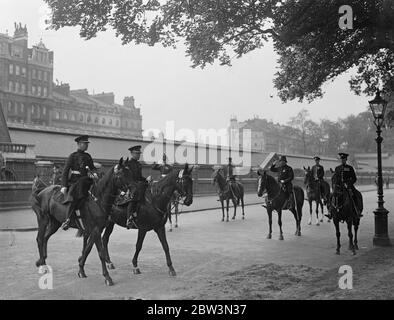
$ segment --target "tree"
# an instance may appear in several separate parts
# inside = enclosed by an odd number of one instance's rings
[[[160,43],[166,46],[175,47],[178,42],[183,40],[187,47],[186,52],[191,59],[194,67],[199,66],[203,67],[218,60],[224,65],[230,65],[233,57],[239,58],[249,52],[263,47],[267,41],[273,41],[274,47],[279,56],[279,70],[274,81],[280,97],[284,101],[296,99],[310,101],[322,96],[322,85],[352,68],[356,68],[356,74],[350,81],[351,89],[357,94],[372,94],[381,82],[384,89],[390,91],[394,83],[394,0],[332,0],[326,1],[300,0],[169,0],[160,2],[156,0],[45,0],[53,11],[49,26],[56,29],[68,26],[81,26],[80,35],[87,40],[108,28],[113,28],[124,44],[130,43],[154,45]],[[340,17],[339,8],[344,5],[351,5],[355,19],[353,29],[343,31],[338,24]]]
[[[298,130],[297,132],[299,133],[299,138],[301,139],[303,146],[303,153],[307,155],[307,128],[309,113],[306,109],[302,109],[296,116],[291,118],[288,124],[290,126]]]

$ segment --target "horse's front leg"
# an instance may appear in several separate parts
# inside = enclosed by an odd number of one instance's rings
[[[339,220],[336,218],[334,218],[334,222],[333,220],[335,226],[336,232],[337,243],[336,254],[339,255],[340,253],[341,244],[340,243],[340,238],[341,234],[340,233]]]
[[[267,239],[272,239],[272,210],[267,208],[268,217],[269,227],[269,234],[267,235]]]
[[[320,201],[318,200],[314,201],[316,202],[316,226],[320,226],[319,219],[319,205]]]
[[[83,238],[83,247],[82,254],[79,258],[78,260],[79,264],[79,268],[78,277],[83,278],[87,278],[84,268],[86,260],[96,240],[93,235],[93,232],[85,232]]]
[[[320,221],[322,224],[324,221],[324,205],[322,200],[320,200],[321,211],[322,215]]]
[[[278,223],[280,231],[279,240],[282,240],[280,241],[284,240],[282,228],[282,210],[278,210]]]
[[[232,197],[232,201],[234,208],[234,214],[232,218],[232,220],[235,220],[236,216],[237,204],[237,200],[233,198]]]
[[[166,238],[165,229],[164,227],[159,227],[161,228],[155,229],[155,230],[162,245],[163,249],[165,253],[167,265],[169,269],[169,275],[172,276],[176,276],[176,273],[173,267],[170,255],[168,243]]]
[[[104,233],[102,237],[102,242],[104,250],[106,263],[107,263],[107,268],[111,270],[116,268],[115,267],[110,258],[108,247],[109,240],[110,236],[112,233],[114,228],[114,224],[113,222],[109,222],[105,229]]]
[[[357,254],[356,253],[356,252],[353,241],[353,237],[352,228],[353,224],[352,219],[348,219],[347,224],[348,229],[349,245],[349,250],[352,251],[353,255]]]
[[[179,202],[176,202],[175,205],[175,228],[178,228],[178,222],[179,206]]]
[[[102,266],[102,273],[105,279],[105,283],[108,287],[113,285],[113,281],[109,274],[106,263],[106,252],[103,246],[101,236],[100,237],[101,233],[99,230],[95,230],[93,236],[95,240],[95,243]]]
[[[222,197],[220,197],[221,206],[222,210],[222,222],[226,221],[225,220],[224,201]]]
[[[309,206],[310,210],[310,217],[308,223],[308,225],[311,225],[312,223],[312,210],[313,212],[312,205],[312,200],[310,200],[308,199]]]
[[[354,248],[355,250],[359,250],[358,243],[358,234],[359,222],[355,222],[354,225]]]
[[[146,231],[141,229],[138,229],[138,236],[136,246],[136,250],[134,256],[132,260],[133,268],[133,273],[136,274],[141,274],[140,270],[138,267],[138,256],[142,248],[143,242],[146,235]]]
[[[226,222],[229,222],[229,203],[230,199],[228,197],[226,200],[226,213],[227,217]]]

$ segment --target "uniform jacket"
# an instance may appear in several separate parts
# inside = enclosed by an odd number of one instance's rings
[[[154,170],[161,171],[159,172],[163,175],[166,175],[170,173],[172,170],[173,169],[171,165],[162,163],[164,164],[154,164],[152,165],[152,169]]]
[[[68,187],[72,184],[76,182],[79,178],[87,176],[87,172],[86,165],[90,170],[95,171],[96,169],[94,166],[93,160],[89,153],[82,151],[78,150],[70,155],[66,162],[63,172],[62,177],[62,187]],[[71,173],[71,177],[69,178],[70,171],[80,171],[80,175]]]
[[[133,175],[132,181],[136,182],[140,182],[141,181],[145,182],[146,180],[147,179],[142,176],[142,167],[139,161],[136,160],[132,158],[129,162],[129,166],[131,173],[132,171],[132,177]]]
[[[278,180],[281,184],[282,182],[280,181],[283,181],[283,184],[287,184],[291,183],[294,178],[294,174],[293,169],[289,166],[287,164],[279,168],[278,168],[273,164],[270,169],[270,171],[274,172],[279,173],[278,178]]]
[[[315,179],[318,178],[316,179],[322,180],[324,177],[324,167],[320,165],[314,165],[312,168],[312,174]]]
[[[343,165],[341,165],[335,168],[335,173],[337,176],[340,182],[345,183],[352,185],[357,181],[357,178],[353,167],[347,164]]]

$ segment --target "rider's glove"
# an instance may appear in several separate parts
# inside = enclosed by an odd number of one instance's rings
[[[67,188],[66,187],[62,187],[60,191],[61,191],[61,193],[65,195],[66,193]]]

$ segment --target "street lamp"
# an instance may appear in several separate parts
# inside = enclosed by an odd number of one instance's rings
[[[375,217],[375,235],[372,243],[376,246],[390,246],[390,240],[388,234],[388,215],[389,211],[384,208],[384,203],[382,171],[382,153],[381,146],[383,139],[381,135],[386,113],[387,106],[387,102],[382,98],[380,94],[380,90],[378,90],[375,97],[373,101],[369,101],[370,106],[374,119],[374,123],[377,129],[377,136],[376,140],[377,144],[378,175],[378,208],[374,211]]]

